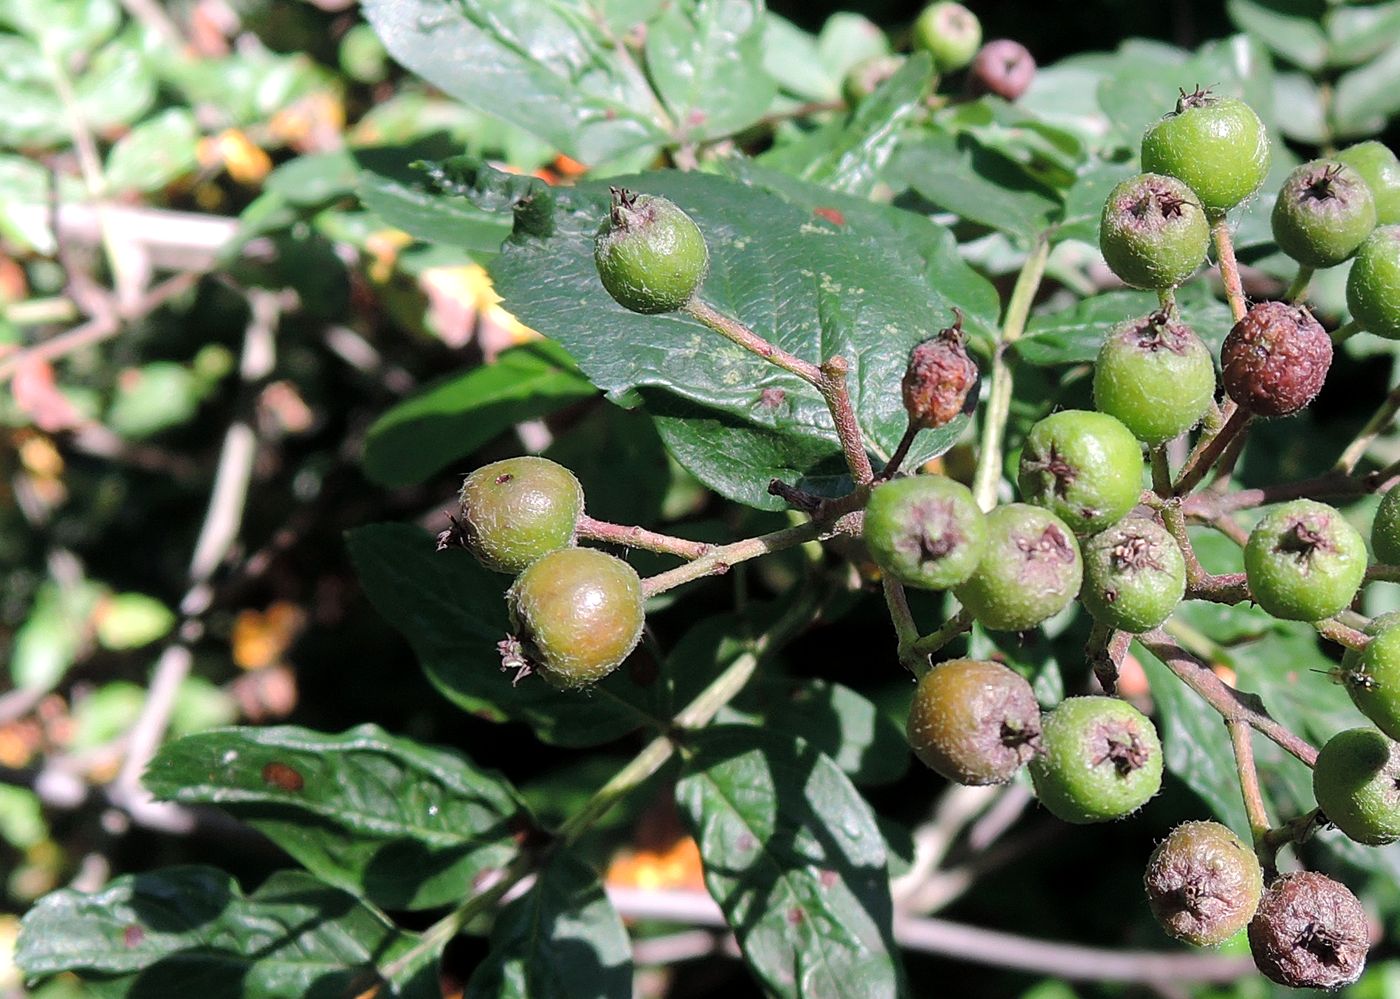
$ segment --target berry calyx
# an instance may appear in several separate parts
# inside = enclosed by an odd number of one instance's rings
[[[1335,266],[1350,258],[1376,225],[1377,217],[1374,199],[1370,189],[1358,173],[1343,163],[1333,160],[1314,160],[1297,168],[1289,174],[1280,191],[1271,216],[1272,231],[1277,244],[1283,252],[1305,266],[1319,268]]]
[[[1005,665],[986,661],[961,659],[937,664],[919,680],[911,707],[907,727],[909,743],[920,760],[943,777],[964,785],[1006,784],[1034,756],[1040,737],[1040,708],[1026,679]]]
[[[1367,555],[1363,537],[1334,508],[1312,500],[1300,499],[1280,505],[1265,515],[1252,530],[1244,551],[1244,569],[1254,600],[1270,615],[1285,620],[1314,621],[1329,617],[1349,606],[1365,575]]]
[[[1109,697],[1085,696],[1067,698],[1042,720],[1041,754],[1031,761],[1030,770],[1037,797],[1052,814],[1066,822],[1081,824],[1112,820],[1130,815],[1160,790],[1163,762],[1160,740],[1151,721],[1128,702]]]
[[[1146,317],[1127,321],[1112,328],[1095,362],[1093,389],[1095,407],[1120,421],[1140,440],[1153,445],[1168,442],[1196,425],[1212,403],[1216,385],[1214,361],[1209,350],[1191,328],[1161,311]]]
[[[954,326],[942,330],[935,336],[919,344],[912,350],[901,385],[903,402],[911,425],[922,429],[932,429],[945,426],[965,410],[969,396],[977,386],[980,371],[967,352],[961,324],[962,316],[959,312]]]
[[[1065,410],[1044,418],[1032,427],[1024,443],[1019,466],[1018,482],[1023,499],[1052,511],[1080,534],[1100,530],[1124,516],[1140,500],[1144,467],[1140,443],[1122,423],[1107,414],[1081,410]]]
[[[960,69],[968,64],[977,52],[981,41],[982,31],[980,21],[973,12],[959,3],[943,0],[927,6],[913,23],[912,42],[915,49],[928,52],[933,58],[937,72],[944,74]]]
[[[1373,521],[1371,535],[1372,549],[1378,562],[1389,565],[1400,564],[1400,486],[1394,486],[1384,494],[1379,504]]]
[[[1141,161],[1145,171],[1173,176],[1187,183],[1210,214],[1223,214],[1257,191],[1267,175],[1271,155],[1268,134],[1253,108],[1236,98],[1214,95],[1208,90],[1197,89],[1189,94],[1183,91],[1174,111],[1146,131],[1142,140]]]
[[[1137,633],[1155,628],[1167,619],[1184,596],[1186,580],[1185,563],[1180,548],[1169,532],[1157,522],[1141,517],[1127,517],[1086,541],[1083,546],[1084,582],[1080,597],[1085,608],[1095,620],[1112,628]]]
[[[1344,656],[1340,670],[1340,679],[1356,707],[1390,739],[1400,738],[1400,614],[1393,613],[1376,618],[1366,630],[1372,634],[1371,640],[1359,654]]]
[[[513,583],[506,595],[514,636],[502,645],[503,665],[520,669],[517,679],[529,672],[539,672],[551,685],[565,689],[584,687],[602,679],[626,659],[640,639],[644,622],[643,595],[639,576],[629,564],[605,552],[588,548],[568,548],[554,551],[533,562]]]
[[[987,545],[979,566],[970,578],[954,591],[962,604],[988,630],[1019,631],[1035,627],[1065,608],[1079,591],[1082,578],[1082,560],[1076,539],[1066,524],[1049,511],[1025,504],[1008,504],[986,514]]]
[[[947,589],[963,583],[978,568],[987,544],[986,520],[968,488],[946,476],[919,475],[886,482],[873,490],[865,513],[863,535],[871,555],[880,568],[904,584],[926,589]]]
[[[1209,225],[1201,201],[1190,187],[1176,178],[1160,174],[1145,173],[1119,183],[1109,194],[1101,216],[1099,238],[1101,252],[1110,269],[1122,280],[1131,286],[1152,290],[1170,290],[1188,279],[1204,261],[1209,241]]]
[[[612,188],[612,205],[608,219],[598,235],[595,245],[595,262],[602,283],[613,298],[625,308],[645,315],[676,311],[690,301],[705,277],[710,259],[704,237],[690,216],[667,198]]]
[[[1316,872],[1307,871],[1281,876],[1268,887],[1248,928],[1250,948],[1257,967],[1272,981],[1293,988],[1335,989],[1355,982],[1363,972],[1369,945],[1369,928],[1364,910],[1354,894],[1342,884]]]
[[[1358,250],[1347,279],[1346,292],[1347,304],[1354,320],[1365,330],[1386,339],[1400,339],[1400,225],[1389,225],[1376,228]]]
[[[1370,140],[1350,146],[1336,154],[1335,159],[1347,165],[1357,172],[1370,189],[1375,203],[1378,224],[1384,225],[1400,222],[1400,160],[1386,145],[1374,140]]]
[[[1151,855],[1143,878],[1150,909],[1160,926],[1169,936],[1196,946],[1217,946],[1245,927],[1254,916],[1264,891],[1261,865],[1252,849],[1226,826],[1210,821],[1192,821],[1176,826]]]
[[[1232,328],[1221,348],[1222,380],[1227,392],[1239,405],[1260,416],[1273,417],[1290,415],[1307,406],[1322,388],[1332,361],[1333,351],[1331,339],[1307,309],[1282,302],[1264,302],[1254,305]]]
[[[460,491],[460,521],[439,537],[439,550],[456,542],[466,547],[486,566],[500,572],[517,573],[548,552],[573,545],[584,502],[583,490],[574,475],[562,465],[541,457],[523,456],[491,463],[468,474]]]
[[[968,81],[969,90],[973,95],[994,94],[1012,102],[1023,95],[1032,83],[1036,70],[1035,58],[1023,44],[1010,39],[995,39],[987,43],[979,50],[970,67]]]
[[[1373,728],[1361,727],[1343,731],[1332,737],[1320,750],[1313,772],[1314,795],[1327,820],[1355,842],[1376,846],[1388,844],[1400,838],[1400,745]]]

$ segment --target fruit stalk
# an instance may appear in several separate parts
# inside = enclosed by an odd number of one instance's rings
[[[1212,221],[1211,234],[1217,253],[1217,260],[1225,292],[1231,309],[1234,322],[1238,322],[1243,319],[1247,311],[1247,307],[1227,216],[1223,212]]]
[[[648,530],[639,526],[615,524],[595,519],[584,514],[579,518],[576,529],[578,538],[620,545],[626,547],[673,555],[688,560],[698,559],[708,554],[714,549],[714,545],[675,537]]]
[[[1285,299],[1292,303],[1301,303],[1305,298],[1314,273],[1314,268],[1300,264],[1297,274],[1285,294]]]
[[[1334,472],[1350,475],[1367,451],[1372,443],[1391,423],[1400,411],[1400,386],[1390,392],[1383,403],[1343,452],[1333,467]]]
[[[916,653],[913,649],[913,644],[918,638],[917,626],[912,616],[904,586],[890,575],[886,573],[882,579],[882,590],[890,617],[896,631],[899,661],[918,678],[929,669],[928,656]]]
[[[1312,622],[1313,626],[1321,636],[1330,640],[1344,647],[1358,651],[1364,650],[1370,639],[1368,635],[1332,617]],[[1368,579],[1370,574],[1368,569]]]
[[[1218,433],[1202,441],[1187,461],[1173,489],[1173,494],[1179,497],[1187,495],[1202,481],[1222,455],[1233,439],[1245,429],[1252,417],[1251,413],[1241,407],[1235,407]]]
[[[915,640],[912,645],[912,650],[926,661],[927,657],[941,649],[954,639],[971,628],[975,620],[974,614],[966,608],[960,608],[958,612],[936,631]]]
[[[1226,725],[1229,733],[1244,804],[1254,843],[1258,853],[1259,845],[1271,828],[1261,788],[1253,750],[1251,726],[1243,720],[1238,718],[1227,718]]]

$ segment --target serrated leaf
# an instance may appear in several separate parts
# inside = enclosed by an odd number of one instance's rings
[[[392,909],[418,909],[450,904],[472,894],[473,879],[486,870],[504,868],[518,851],[512,836],[531,822],[523,802],[502,775],[478,769],[463,757],[388,735],[376,726],[364,725],[335,736],[295,727],[221,729],[187,737],[165,745],[149,765],[143,783],[158,798],[185,804],[215,804],[264,833],[320,879]]]
[[[432,386],[385,412],[369,429],[362,462],[367,476],[384,486],[400,486],[421,482],[472,452],[518,422],[544,416],[564,406],[595,394],[596,390],[577,371],[565,353],[550,343],[528,344],[503,352],[494,363],[477,367]]]
[[[228,873],[205,867],[171,867],[155,873],[123,876],[92,895],[65,888],[42,898],[23,919],[15,960],[27,976],[38,977],[69,971],[106,980],[113,996],[198,995],[207,999],[329,999],[358,994],[378,984],[381,995],[428,999],[437,985],[435,976],[422,976],[401,992],[379,981],[374,967],[404,952],[415,940],[351,896],[298,872],[277,872],[246,898]]]
[[[871,810],[830,758],[795,738],[749,726],[718,726],[696,734],[676,795],[701,849],[707,886],[736,934],[746,961],[772,994],[787,997],[869,997],[898,995],[902,978],[889,928],[892,916],[884,841]]]
[[[567,849],[556,854],[542,870],[530,891],[505,906],[497,916],[491,935],[491,951],[474,972],[464,993],[468,999],[589,999],[632,994],[631,944],[620,917],[602,890],[597,873]]]

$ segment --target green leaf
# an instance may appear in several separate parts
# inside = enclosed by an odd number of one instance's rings
[[[777,14],[768,11],[765,15],[765,29],[763,45],[764,68],[786,94],[809,101],[829,101],[839,98],[840,79],[832,74],[822,63],[818,52],[816,38]]]
[[[126,592],[112,595],[99,606],[95,624],[96,637],[104,648],[119,650],[140,648],[166,635],[176,623],[176,616],[162,601],[138,592]]]
[[[475,716],[491,721],[517,720],[529,723],[543,741],[562,746],[589,746],[611,741],[636,728],[645,716],[654,680],[623,666],[606,679],[582,711],[578,693],[558,691],[537,677],[526,677],[516,684],[501,669],[497,644],[510,632],[503,596],[510,577],[488,571],[464,550],[435,551],[432,537],[410,525],[380,524],[358,528],[348,536],[349,549],[366,594],[376,609],[409,639],[427,676],[446,697]]]
[[[426,152],[423,146],[360,150],[354,155],[361,169],[357,191],[363,203],[386,223],[407,232],[416,239],[477,251],[494,252],[510,232],[510,218],[466,200],[448,187],[444,173],[415,160]],[[527,190],[540,183],[533,178],[523,178],[520,185]]]
[[[185,804],[215,804],[261,831],[322,880],[392,909],[418,909],[450,904],[470,895],[477,875],[506,866],[518,851],[512,835],[532,823],[523,802],[502,775],[479,769],[460,756],[390,736],[374,725],[364,725],[334,736],[296,727],[228,728],[193,735],[165,745],[149,765],[143,783],[158,798]]]
[[[1328,36],[1329,64],[1334,67],[1356,65],[1373,58],[1394,45],[1400,26],[1400,2],[1392,2],[1357,5],[1330,5],[1323,19]]]
[[[1328,62],[1328,39],[1319,22],[1327,7],[1323,0],[1227,0],[1227,11],[1238,28],[1258,38],[1273,51],[1303,69],[1313,71],[1321,69]]]
[[[496,918],[491,935],[491,950],[467,982],[466,999],[582,999],[631,995],[632,977],[630,942],[623,923],[603,891],[596,873],[567,849],[552,857],[529,892],[506,905]]]
[[[655,97],[640,70],[623,54],[622,41],[609,37],[582,0],[366,0],[363,12],[395,59],[457,100],[524,128],[581,162],[594,165],[632,154],[646,157],[670,140],[655,117]]]
[[[747,962],[772,994],[785,997],[892,996],[899,994],[902,978],[890,932],[892,914],[885,845],[872,811],[829,757],[793,737],[749,726],[718,726],[696,734],[676,795],[701,849],[707,886],[734,930]]]
[[[693,0],[689,3],[668,5],[659,18],[647,25],[645,48],[648,74],[674,120],[677,137],[693,142],[728,136],[755,121],[766,111],[776,93],[776,85],[764,67],[763,43],[765,25],[761,0]]]
[[[65,889],[46,895],[24,916],[15,960],[27,976],[44,977],[69,971],[104,982],[104,995],[132,997],[198,995],[206,999],[338,999],[378,985],[379,995],[423,999],[437,994],[436,975],[423,976],[401,992],[379,981],[374,967],[403,953],[416,939],[352,897],[299,872],[277,872],[246,898],[228,873],[205,867],[172,867],[153,873],[123,876],[92,895]]]
[[[38,43],[39,47],[66,60],[89,53],[111,37],[121,24],[121,10],[116,0],[10,0],[0,11],[0,24]],[[7,114],[15,109],[7,108]]]
[[[1116,184],[1135,175],[1140,170],[1136,160],[1121,162],[1092,159],[1079,172],[1064,195],[1065,201],[1062,220],[1056,231],[1058,239],[1075,239],[1097,246],[1102,212],[1109,193]]]
[[[584,490],[587,510],[591,516],[617,523],[647,525],[654,524],[660,515],[671,472],[665,448],[648,413],[638,410],[626,410],[602,402],[555,440],[543,455],[565,466],[577,477]],[[617,474],[620,468],[628,469],[626,476]]]
[[[1400,111],[1400,45],[1396,45],[1368,64],[1343,74],[1335,86],[1332,114],[1333,126],[1339,135],[1348,138],[1367,136],[1381,129],[1388,119]]]
[[[442,381],[385,412],[368,430],[363,459],[364,472],[377,483],[390,487],[419,483],[471,453],[518,422],[543,416],[597,392],[576,370],[564,352],[550,343],[534,343],[506,350],[497,360]]]
[[[9,677],[14,687],[28,689],[49,689],[58,683],[77,658],[94,611],[102,595],[102,587],[81,579],[74,585],[61,586],[51,581],[41,583],[26,619],[16,632],[10,652]]]
[[[17,243],[22,248],[29,248],[43,255],[50,255],[55,252],[56,243],[49,222],[49,213],[45,207],[49,200],[50,174],[39,164],[21,156],[0,155],[0,234]],[[0,120],[0,145],[4,142],[4,125]],[[4,50],[3,39],[0,39],[0,53]],[[0,95],[3,95],[3,83],[0,83]]]
[[[115,191],[156,191],[178,178],[192,171],[198,166],[197,151],[199,132],[193,114],[184,108],[172,108],[143,121],[117,142],[108,154],[105,171],[108,186]]]

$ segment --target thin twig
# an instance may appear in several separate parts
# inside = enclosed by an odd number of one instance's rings
[[[1245,720],[1238,718],[1230,718],[1225,721],[1229,733],[1244,804],[1254,842],[1258,844],[1271,828],[1259,781],[1252,743],[1253,730]]]
[[[1343,452],[1333,467],[1334,472],[1349,474],[1353,471],[1372,443],[1381,433],[1385,431],[1400,411],[1400,386],[1390,392],[1383,403]]]
[[[1217,261],[1228,302],[1235,322],[1239,322],[1247,313],[1247,306],[1228,222],[1226,215],[1222,213],[1212,222],[1211,233],[1217,253]]]
[[[960,635],[972,628],[976,618],[968,608],[960,608],[957,613],[935,632],[917,639],[912,644],[912,651],[921,656],[927,657],[940,650]]]
[[[1173,489],[1174,496],[1184,496],[1190,493],[1204,478],[1236,436],[1243,432],[1253,416],[1248,410],[1237,406],[1232,411],[1220,431],[1212,437],[1204,438],[1188,459]]]
[[[714,549],[715,545],[675,537],[651,531],[639,526],[615,524],[595,519],[585,514],[580,517],[577,526],[577,535],[580,539],[597,541],[672,555],[688,560],[696,559],[708,554]]]
[[[901,663],[917,677],[921,677],[929,668],[928,655],[917,653],[912,646],[918,637],[917,626],[913,619],[904,587],[899,581],[887,574],[882,579],[882,588],[888,611],[896,632],[898,655]]]
[[[1358,651],[1364,650],[1371,638],[1364,633],[1343,623],[1335,618],[1329,618],[1313,622],[1313,626],[1321,636],[1330,640],[1346,648]]]

